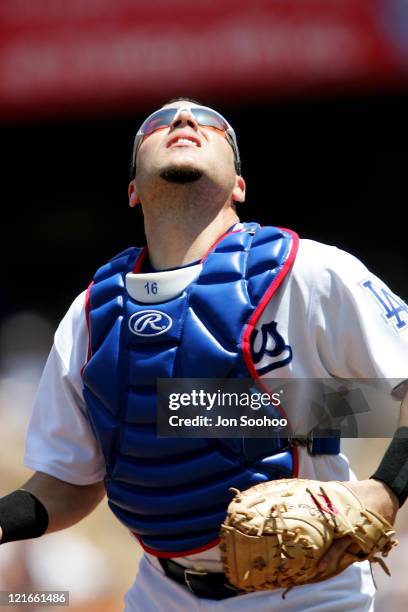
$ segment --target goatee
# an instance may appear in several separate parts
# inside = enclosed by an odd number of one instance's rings
[[[169,182],[177,184],[185,184],[194,182],[200,179],[203,173],[200,170],[192,168],[181,168],[171,167],[165,169],[160,175],[161,178]]]

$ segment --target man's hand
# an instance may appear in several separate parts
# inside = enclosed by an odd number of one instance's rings
[[[394,524],[399,504],[395,495],[388,486],[381,482],[373,479],[354,482],[346,482],[347,486],[359,496],[365,507],[378,513],[392,525]],[[353,541],[349,535],[345,537],[335,540],[320,561],[318,567],[319,571],[324,571],[331,562],[342,557],[344,553]]]

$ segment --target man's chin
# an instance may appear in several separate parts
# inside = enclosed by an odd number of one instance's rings
[[[160,173],[160,177],[165,180],[171,183],[178,184],[183,184],[192,183],[198,181],[202,177],[203,173],[202,171],[196,168],[186,167],[169,166]]]

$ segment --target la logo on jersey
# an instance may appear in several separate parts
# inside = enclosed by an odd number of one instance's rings
[[[262,325],[261,330],[254,329],[250,341],[250,348],[252,360],[255,365],[261,362],[264,357],[267,357],[268,363],[262,367],[257,368],[257,372],[260,376],[274,370],[285,366],[292,360],[293,356],[292,348],[284,340],[282,336],[277,329],[277,322],[272,321]]]
[[[370,278],[361,282],[360,284],[363,289],[369,292],[371,296],[375,299],[376,303],[380,307],[382,316],[387,324],[391,324],[394,330],[400,332],[408,328],[408,305],[400,298],[394,294],[387,288],[374,283]]]

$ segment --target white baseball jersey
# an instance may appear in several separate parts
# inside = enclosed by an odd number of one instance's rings
[[[263,324],[275,321],[279,332],[292,355],[290,361],[264,375],[282,378],[371,378],[394,379],[390,385],[390,393],[396,380],[408,380],[408,306],[396,296],[355,257],[334,247],[309,240],[300,240],[299,251],[293,267],[256,324],[260,331]],[[25,465],[34,470],[42,471],[69,483],[84,485],[100,481],[105,475],[104,459],[89,425],[82,390],[81,370],[86,361],[88,345],[84,292],[77,297],[56,331],[55,340],[40,382],[26,439]],[[284,612],[307,611],[359,611],[372,609],[374,589],[368,562],[354,564],[340,575],[318,584],[295,587],[283,601],[281,590],[250,594],[221,601],[199,600],[182,587],[165,576],[156,558],[145,553],[140,565],[138,577],[126,597],[126,610],[134,612],[212,610],[262,611],[278,609]],[[312,456],[303,448],[299,448],[299,477],[323,480],[349,480],[354,478],[344,454]],[[192,556],[174,559],[179,563],[198,570],[221,571],[219,549],[216,547]],[[256,368],[266,366],[271,358],[266,355]],[[177,271],[171,271],[172,282],[177,284]],[[160,272],[162,279],[171,273]],[[187,276],[180,270],[180,278]]]

